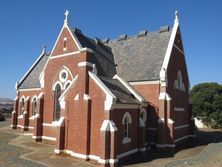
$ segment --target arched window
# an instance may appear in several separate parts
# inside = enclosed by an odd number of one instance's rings
[[[146,109],[142,108],[144,109],[141,109],[140,113],[140,117],[144,122],[145,123],[147,118],[147,114]]]
[[[127,113],[129,112],[125,113],[122,120],[123,128],[123,132],[124,136],[123,140],[123,144],[130,142],[131,140],[129,132],[130,130],[130,124],[132,123],[132,119],[129,113]]]
[[[36,115],[37,111],[37,99],[38,98],[34,97],[32,103],[32,115]]]
[[[25,105],[25,100],[23,96],[22,99],[20,101],[20,114],[23,114]]]
[[[178,71],[177,79],[178,85],[178,87],[181,91],[182,89],[183,82],[182,79],[182,75],[180,71]]]
[[[60,84],[58,84],[55,86],[54,95],[54,120],[59,120],[60,118],[60,110],[61,110],[60,106],[59,99],[61,95],[61,88]]]

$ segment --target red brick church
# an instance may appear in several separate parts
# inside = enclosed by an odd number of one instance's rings
[[[55,153],[66,153],[72,156],[88,160],[94,160],[105,166],[116,166],[120,160],[128,157],[139,152],[144,152],[152,146],[164,149],[173,148],[186,139],[193,136],[193,119],[189,101],[189,80],[178,17],[176,13],[173,27],[165,26],[154,32],[142,31],[133,36],[122,35],[117,39],[111,40],[107,39],[101,40],[97,38],[93,39],[86,36],[77,28],[72,29],[69,24],[68,11],[66,11],[64,23],[52,50],[47,54],[44,48],[39,57],[24,76],[16,85],[17,95],[12,116],[12,129],[20,128],[31,134],[34,141],[43,141],[55,143]]]

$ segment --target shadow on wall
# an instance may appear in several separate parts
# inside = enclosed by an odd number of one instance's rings
[[[153,149],[145,152],[146,153],[139,153],[137,158],[132,158],[128,161],[123,162],[121,165],[128,165],[144,163],[153,161],[153,160],[161,158],[167,158],[174,157],[175,154],[185,149],[187,149],[202,146],[206,146],[211,143],[217,143],[222,142],[222,130],[208,129],[210,128],[206,129],[201,129],[196,131],[195,133],[197,136],[196,138],[192,138],[185,141],[178,146],[173,150],[169,151],[161,151]]]

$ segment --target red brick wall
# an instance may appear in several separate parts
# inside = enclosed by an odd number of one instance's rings
[[[152,103],[157,106],[159,105],[159,99],[160,87],[159,89],[160,85],[158,84],[147,84],[143,85],[132,85],[132,86],[135,90],[139,92],[139,94],[143,96],[147,101]]]
[[[185,59],[184,55],[175,47],[173,47],[171,58],[169,62],[168,69],[167,68],[168,84],[167,91],[170,96],[173,100],[173,104],[170,115],[172,115],[171,116],[175,122],[175,127],[187,124],[189,124],[190,117],[189,119],[190,112],[189,109],[189,81],[188,74],[186,66]],[[177,78],[177,74],[180,69],[182,75],[183,81],[185,88],[185,92],[180,90],[174,89],[174,82]],[[177,136],[186,135],[189,133],[186,129],[181,129],[175,130],[175,134],[174,139],[178,138],[177,137]],[[175,45],[182,50],[183,50],[180,34],[177,34],[175,41]],[[174,111],[174,107],[177,107],[184,108],[185,111]],[[182,101],[180,103],[179,99],[180,100]]]
[[[135,149],[139,147],[139,142],[138,137],[139,133],[139,109],[114,109],[111,114],[111,118],[115,123],[118,130],[117,133],[117,155],[131,150]],[[132,120],[132,122],[129,127],[129,137],[131,138],[131,142],[129,143],[123,144],[124,132],[124,127],[122,123],[122,121],[123,117],[126,112],[129,112],[131,116]]]
[[[78,48],[71,35],[70,34],[70,33],[67,28],[64,28],[62,33],[61,34],[60,38],[58,40],[54,50],[52,54],[53,55],[51,56],[58,55],[66,53],[73,52],[78,50]],[[65,51],[63,51],[63,40],[66,36],[67,40],[67,50]]]

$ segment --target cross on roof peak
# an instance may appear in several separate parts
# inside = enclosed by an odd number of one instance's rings
[[[68,25],[69,21],[68,22],[69,11],[67,9],[64,14],[65,16],[64,24]]]

